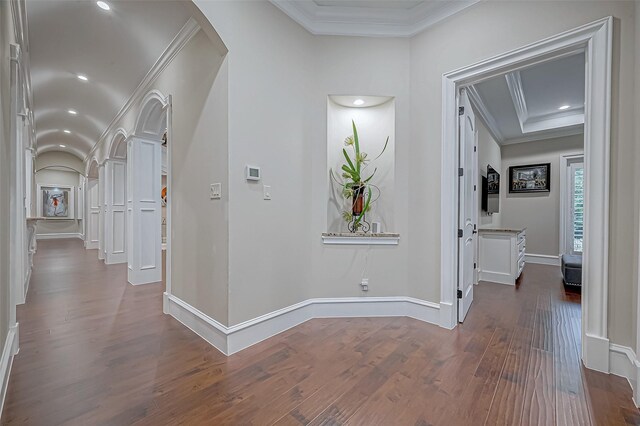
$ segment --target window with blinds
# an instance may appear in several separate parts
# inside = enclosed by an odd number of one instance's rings
[[[571,172],[572,176],[571,183],[572,194],[571,225],[571,235],[573,243],[573,253],[582,253],[583,249],[584,219],[584,168],[582,163],[571,164]]]

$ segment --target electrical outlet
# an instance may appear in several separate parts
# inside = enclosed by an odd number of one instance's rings
[[[369,283],[368,278],[363,278],[360,284],[362,288],[362,291],[367,291],[369,290],[368,285],[369,287]]]
[[[221,199],[221,183],[215,183],[210,185],[210,198],[213,199]]]
[[[269,185],[263,185],[263,196],[264,200],[271,200],[271,186]]]

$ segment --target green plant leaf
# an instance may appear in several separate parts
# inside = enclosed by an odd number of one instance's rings
[[[343,165],[342,168],[342,170],[346,172],[350,175],[352,180],[357,181],[359,181],[359,175],[348,167],[347,165]]]
[[[366,184],[367,183],[371,180],[377,171],[377,168],[375,168],[372,174],[365,180],[362,182]]]
[[[354,120],[352,120],[353,137],[356,156],[356,170],[359,174],[360,172],[360,164],[357,160],[359,157],[360,152],[359,141],[358,137],[357,130]]]
[[[343,148],[343,154],[350,168],[355,171],[355,168],[352,161],[351,160],[346,150],[346,149]]]
[[[385,144],[382,151],[381,152],[374,160],[374,161],[381,157],[382,155],[385,151],[387,147],[389,141],[389,137],[387,137]]]

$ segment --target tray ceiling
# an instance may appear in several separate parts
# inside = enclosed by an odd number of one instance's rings
[[[543,63],[518,71],[484,81],[468,88],[470,97],[475,109],[494,139],[501,145],[545,139],[582,133],[584,125],[585,63],[584,53]]]
[[[310,32],[319,35],[383,36],[394,37],[410,37],[432,25],[476,3],[479,0],[441,0],[437,1],[429,0],[384,0],[380,1],[364,0],[269,0],[275,5]]]

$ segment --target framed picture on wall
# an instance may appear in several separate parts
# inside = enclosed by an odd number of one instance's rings
[[[522,193],[545,192],[550,192],[550,181],[551,163],[540,164],[515,166],[509,167],[509,193]]]
[[[67,185],[45,184],[38,184],[38,210],[39,216],[49,219],[74,219],[74,199],[75,187]]]

